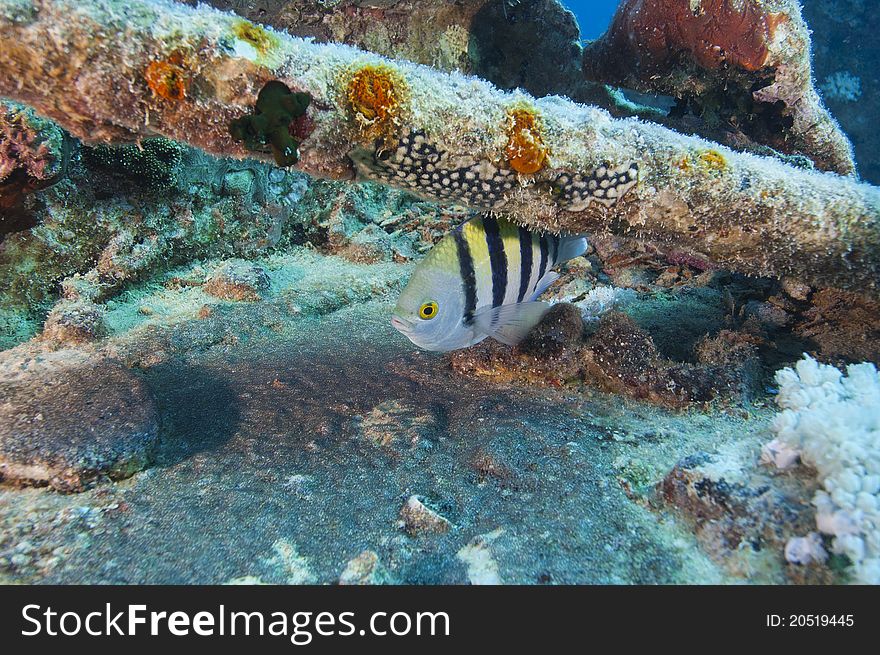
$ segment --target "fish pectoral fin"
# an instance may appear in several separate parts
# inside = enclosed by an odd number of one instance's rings
[[[588,245],[586,237],[581,234],[576,236],[571,236],[561,237],[557,257],[557,263],[562,263],[574,258],[582,255],[586,252]]]
[[[541,302],[526,302],[496,307],[488,307],[477,311],[474,315],[474,322],[476,329],[504,344],[512,346],[518,344],[541,320],[550,308],[549,304]]]
[[[531,301],[535,301],[549,286],[559,278],[559,274],[553,271],[548,271],[538,282],[534,292],[531,297]]]

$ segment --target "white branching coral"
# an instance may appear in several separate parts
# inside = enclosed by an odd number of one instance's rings
[[[862,96],[861,82],[860,78],[847,71],[842,71],[833,74],[827,77],[820,86],[824,96],[828,99],[846,102],[855,102]]]
[[[781,369],[776,375],[779,391],[777,402],[782,411],[775,418],[772,429],[778,438],[765,448],[764,457],[779,464],[789,461],[789,454],[779,459],[774,453],[797,451],[802,462],[816,469],[822,487],[812,499],[817,511],[817,528],[822,533],[833,536],[832,552],[849,557],[853,565],[855,583],[880,584],[880,376],[872,363],[849,365],[845,376],[837,369],[806,356],[794,368]]]

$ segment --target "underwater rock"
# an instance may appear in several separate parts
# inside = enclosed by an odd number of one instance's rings
[[[746,304],[742,309],[742,317],[747,321],[754,321],[760,325],[764,330],[778,330],[785,327],[791,322],[792,318],[791,314],[782,307],[771,302],[765,301],[753,301],[746,302]]]
[[[430,508],[416,495],[411,495],[402,508],[399,515],[401,526],[411,536],[430,533],[441,534],[448,532],[452,526],[449,520],[434,510]]]
[[[810,486],[810,481],[792,477],[774,477],[755,468],[753,461],[744,461],[736,457],[725,458],[727,454],[712,454],[700,452],[681,459],[657,486],[657,500],[690,522],[701,545],[711,557],[743,575],[764,558],[781,559],[789,539],[806,533],[815,526],[815,511],[803,498],[804,489]],[[798,582],[830,583],[830,573],[820,566],[809,570],[789,571]]]
[[[582,41],[574,15],[563,3],[556,0],[503,1],[499,0],[459,0],[453,4],[442,0],[387,0],[380,3],[343,0],[327,3],[316,0],[243,4],[229,0],[212,0],[209,4],[300,37],[313,37],[319,42],[344,43],[386,56],[478,76],[506,90],[522,89],[536,97],[559,94],[580,103],[597,105],[617,116],[638,116],[686,133],[694,133],[739,149],[812,165],[795,138],[783,141],[784,151],[796,153],[792,158],[767,147],[768,142],[779,148],[779,138],[761,127],[779,120],[779,108],[765,101],[765,111],[748,112],[751,105],[763,106],[749,97],[748,74],[697,67],[695,72],[679,61],[676,81],[645,79],[644,84],[672,84],[679,103],[669,114],[664,99],[628,92],[606,85],[606,69],[625,61],[617,75],[646,76],[628,68],[642,62],[632,55],[633,45],[612,31],[587,50],[585,67]],[[683,3],[640,5],[626,14],[658,28],[667,27],[669,47],[652,51],[653,57],[664,61],[676,46],[693,49],[702,63],[715,43],[702,44],[690,30],[692,22],[729,48],[717,55],[740,63],[769,36],[759,23],[765,14],[748,7],[732,10],[724,3],[699,7],[688,22]],[[810,57],[807,49],[804,56],[794,53],[801,81],[810,79]],[[839,133],[831,135],[845,158],[846,139]],[[705,15],[721,16],[721,27],[703,23]],[[781,71],[768,71],[763,77],[791,78]],[[668,21],[684,18],[685,29],[679,30]],[[771,7],[766,14],[776,17],[780,7]],[[810,47],[797,40],[791,48]],[[592,71],[590,64],[599,65],[601,72]],[[622,58],[614,48],[622,48]]]
[[[473,585],[496,585],[503,584],[503,580],[499,572],[498,564],[492,551],[492,544],[505,532],[501,527],[491,532],[476,536],[465,546],[458,551],[457,556],[460,561],[464,563],[467,569],[467,575],[469,582]]]
[[[376,446],[388,449],[396,453],[400,448],[409,448],[418,444],[436,425],[437,419],[430,411],[395,400],[388,400],[372,408],[358,421],[360,433],[366,441]]]
[[[491,339],[487,339],[472,347],[452,352],[449,356],[453,370],[461,374],[492,378],[501,381],[517,380],[526,382],[559,385],[565,380],[577,378],[581,368],[583,322],[580,311],[572,305],[559,304],[554,306],[519,346],[510,348]]]
[[[42,339],[61,347],[82,345],[99,340],[107,334],[107,329],[104,319],[104,311],[97,305],[88,301],[62,301],[55,306],[48,316],[43,327]]]
[[[305,42],[249,23],[228,14],[167,3],[51,0],[28,22],[0,19],[0,37],[17,47],[0,52],[0,64],[9,73],[0,80],[0,92],[32,105],[73,133],[91,141],[120,142],[158,134],[187,142],[215,154],[247,158],[251,151],[231,139],[228,126],[251,111],[269,77],[313,98],[305,114],[315,127],[300,143],[300,169],[314,175],[350,180],[357,175],[440,201],[463,203],[474,209],[504,209],[511,219],[536,228],[574,232],[637,231],[643,237],[749,275],[791,275],[811,284],[853,289],[876,296],[880,266],[880,192],[876,188],[736,152],[645,122],[613,119],[607,112],[554,97],[534,99],[522,93],[504,93],[486,83],[332,45]],[[509,169],[505,147],[514,136],[509,112],[522,109],[532,114],[550,163],[533,175]],[[364,113],[349,103],[350,87],[371,70],[380,74],[374,82],[393,80],[400,93],[360,96],[357,105],[375,115],[389,116],[381,142],[365,139]],[[184,93],[156,93],[145,73],[153,64],[170,66]],[[81,66],[80,85],[41,72],[56,67]],[[60,47],[49,52],[43,46],[50,33]],[[108,40],[105,35],[125,31],[127,39]],[[451,185],[455,174],[466,179],[458,188]],[[64,62],[50,61],[56,52],[64,52]]]
[[[75,272],[74,274],[62,280],[61,285],[61,299],[74,302],[80,301],[93,302],[98,302],[102,296],[102,289],[100,284],[93,278],[96,276],[85,276]]]
[[[806,301],[811,293],[812,290],[810,286],[796,279],[787,276],[780,279],[781,287],[785,294],[794,300],[799,301]]]
[[[742,386],[730,380],[737,377],[737,370],[711,366],[696,366],[683,363],[673,363],[661,357],[650,335],[639,328],[631,318],[622,312],[610,312],[601,319],[596,331],[589,339],[583,366],[587,380],[607,391],[624,394],[658,403],[679,406],[694,402],[705,402],[717,397],[736,397]]]
[[[339,585],[378,585],[393,584],[394,580],[382,564],[377,554],[371,550],[365,550],[347,563],[339,579]]]
[[[639,327],[631,317],[619,311],[610,311],[604,314],[590,333],[584,337],[582,313],[573,305],[562,303],[554,306],[543,320],[522,343],[512,349],[489,339],[468,350],[455,351],[450,355],[451,365],[456,372],[503,381],[511,381],[558,386],[565,384],[586,384],[613,393],[621,394],[663,405],[678,407],[719,398],[740,400],[751,396],[761,379],[756,347],[737,335],[720,335],[713,340],[706,337],[695,349],[701,353],[696,364],[668,360],[660,354],[651,335]]]
[[[747,138],[788,154],[805,154],[818,168],[846,175],[856,172],[851,144],[823,104],[813,84],[810,35],[798,2],[791,0],[761,1],[694,0],[623,0],[607,33],[584,49],[584,71],[589,79],[650,93],[670,95],[677,99],[682,110],[690,108],[704,119],[736,126]]]
[[[238,170],[229,172],[224,175],[222,187],[222,193],[229,196],[245,198],[249,198],[254,193],[255,180],[253,171],[249,170]]]
[[[521,346],[523,351],[528,354],[539,354],[545,357],[562,357],[565,353],[566,347],[580,341],[584,333],[584,320],[582,311],[572,311],[573,306],[563,303],[552,307],[543,321],[529,334],[526,341]]]
[[[206,293],[225,300],[240,301],[259,301],[263,293],[269,289],[269,278],[264,269],[254,263],[239,259],[233,259],[223,263],[212,272],[203,287]]]
[[[807,340],[815,352],[823,361],[872,362],[880,364],[880,303],[855,294],[832,289],[825,289],[814,292],[810,298],[811,306],[802,313],[793,329],[793,333]]]
[[[128,369],[106,359],[90,359],[74,351],[60,351],[21,359],[12,354],[0,361],[0,464],[0,480],[17,485],[47,485],[60,491],[81,491],[93,481],[102,478],[120,479],[128,477],[150,465],[158,438],[158,420],[153,401],[143,381]]]
[[[694,350],[698,363],[724,370],[736,372],[728,377],[727,384],[732,394],[737,388],[744,398],[762,382],[762,371],[759,353],[760,340],[747,333],[730,330],[720,330],[716,336],[705,335],[695,346]]]

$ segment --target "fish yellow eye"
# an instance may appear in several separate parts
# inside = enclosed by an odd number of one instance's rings
[[[419,314],[420,318],[424,320],[428,320],[432,319],[436,316],[438,309],[438,304],[433,301],[422,304],[419,310]]]

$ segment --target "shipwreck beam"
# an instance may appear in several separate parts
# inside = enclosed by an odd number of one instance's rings
[[[372,179],[438,200],[504,213],[522,224],[556,231],[613,232],[649,240],[708,258],[725,268],[753,275],[792,276],[815,285],[840,287],[877,295],[880,266],[880,190],[848,178],[796,169],[774,160],[740,153],[636,119],[613,119],[607,112],[556,97],[534,99],[522,93],[505,93],[481,80],[387,59],[342,45],[322,45],[295,38],[206,7],[193,8],[161,0],[0,0],[0,94],[31,105],[84,141],[123,142],[159,134],[185,141],[217,155],[270,158],[292,161],[296,156],[286,144],[299,144],[298,167],[309,174],[340,179]],[[255,111],[259,92],[273,79],[286,85],[298,100],[279,109],[274,103],[283,95],[276,84]],[[303,115],[301,94],[311,99]]]

